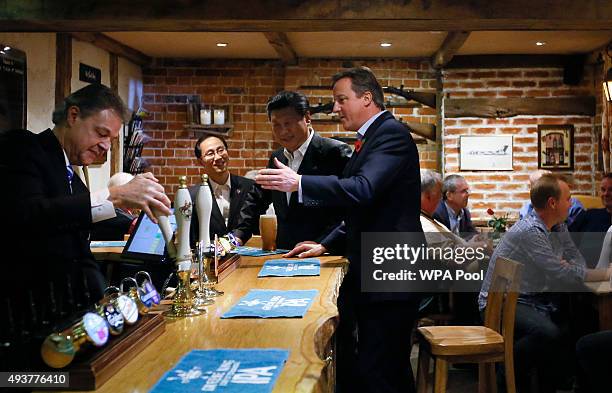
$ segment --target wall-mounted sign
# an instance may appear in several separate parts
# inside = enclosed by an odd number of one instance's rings
[[[27,78],[26,57],[25,52],[0,43],[0,130],[26,128],[26,92]]]
[[[79,80],[85,82],[90,83],[94,83],[101,84],[101,70],[97,68],[81,63],[79,63]]]

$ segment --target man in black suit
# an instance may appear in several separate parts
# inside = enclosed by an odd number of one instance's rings
[[[414,392],[414,384],[410,364],[411,332],[417,316],[420,294],[408,292],[369,292],[361,284],[370,277],[362,277],[362,264],[368,269],[372,264],[367,255],[362,255],[362,234],[374,232],[403,232],[411,246],[425,242],[420,221],[420,180],[418,151],[407,127],[394,119],[393,115],[384,109],[384,96],[381,86],[368,68],[360,67],[341,72],[333,77],[334,112],[338,114],[345,129],[357,132],[358,141],[354,154],[341,175],[321,176],[299,175],[276,160],[276,169],[262,170],[255,180],[265,189],[298,192],[303,206],[323,206],[344,210],[344,223],[319,244],[303,244],[292,250],[291,255],[312,256],[320,255],[328,249],[348,255],[350,265],[341,287],[338,302],[340,321],[337,333],[338,365],[337,392]]]
[[[0,176],[6,188],[0,195],[6,223],[10,223],[9,231],[1,236],[3,253],[2,296],[2,319],[6,322],[2,336],[13,340],[16,348],[59,327],[53,324],[63,317],[83,310],[101,298],[105,282],[89,248],[89,231],[93,223],[115,216],[115,207],[141,209],[153,218],[153,208],[168,215],[170,203],[162,187],[150,173],[139,175],[127,184],[91,192],[74,172],[73,165],[89,165],[110,149],[112,139],[118,136],[124,117],[125,110],[121,99],[110,89],[101,85],[90,85],[69,95],[53,114],[54,127],[38,134],[25,130],[11,130],[0,134]],[[16,354],[36,364],[40,347],[33,346],[33,357],[28,350],[16,350]],[[10,366],[20,366],[18,358]]]
[[[340,175],[352,153],[350,147],[344,143],[317,135],[310,125],[309,103],[304,94],[296,92],[284,91],[269,99],[267,110],[275,139],[282,147],[272,153],[268,164],[268,168],[274,168],[277,161],[289,166],[297,173],[308,175]],[[258,226],[259,216],[265,213],[269,205],[273,203],[278,225],[277,236],[277,248],[291,249],[300,242],[308,240],[319,240],[340,221],[340,209],[304,205],[299,203],[297,193],[263,189],[257,185],[250,192],[240,213],[240,222],[233,232],[243,243],[247,241]]]
[[[205,134],[198,139],[194,149],[196,158],[201,165],[203,173],[208,175],[210,188],[213,194],[213,205],[210,222],[210,236],[213,240],[215,235],[222,236],[233,230],[238,224],[239,213],[247,195],[254,184],[253,180],[234,174],[230,174],[228,167],[230,160],[227,141],[219,136]],[[196,208],[194,209],[192,218],[190,235],[193,243],[199,238],[199,221]],[[192,200],[195,201],[200,185],[190,186],[189,190]]]
[[[471,220],[470,212],[467,208],[469,197],[469,186],[466,180],[460,175],[453,174],[448,176],[444,179],[442,190],[442,200],[434,212],[433,217],[445,225],[452,232],[465,238],[470,238],[478,233]]]

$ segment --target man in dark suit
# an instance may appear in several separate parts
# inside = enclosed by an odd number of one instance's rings
[[[213,205],[210,222],[210,236],[212,241],[215,235],[222,236],[233,230],[238,225],[239,213],[248,193],[254,184],[253,180],[234,174],[230,174],[228,167],[230,160],[227,141],[219,136],[205,134],[198,139],[194,149],[196,158],[201,165],[203,174],[208,174],[209,182],[213,196]],[[193,243],[199,238],[199,221],[196,208],[194,209],[192,218],[190,235]],[[200,185],[188,187],[193,202],[195,201]]]
[[[442,191],[442,200],[435,211],[433,217],[445,225],[452,232],[465,238],[469,238],[478,233],[476,229],[472,223],[470,213],[467,207],[469,199],[469,185],[462,176],[453,174],[448,176],[444,179]]]
[[[362,267],[371,268],[372,260],[362,253],[362,234],[374,232],[403,232],[411,246],[425,242],[420,222],[420,180],[418,151],[407,127],[394,119],[393,115],[384,109],[384,97],[382,89],[372,72],[363,66],[342,72],[333,77],[334,112],[338,114],[345,129],[357,132],[358,138],[355,153],[340,176],[312,176],[296,173],[276,160],[276,169],[261,170],[255,181],[265,189],[298,192],[304,206],[323,206],[344,210],[344,223],[319,244],[302,244],[291,251],[290,255],[317,256],[329,249],[348,255],[350,265],[341,287],[338,302],[340,321],[337,333],[338,365],[337,392],[414,392],[414,384],[410,364],[411,332],[417,316],[420,294],[408,292],[368,292],[363,283],[372,278],[363,276]]]
[[[35,345],[35,341],[59,326],[54,324],[66,316],[80,312],[101,298],[105,283],[90,251],[88,234],[93,222],[114,217],[116,207],[141,209],[153,218],[153,208],[168,215],[170,203],[162,187],[150,173],[137,176],[127,184],[91,192],[74,172],[73,165],[88,165],[109,150],[112,139],[118,137],[125,111],[122,100],[110,89],[101,85],[90,85],[68,96],[53,114],[54,128],[37,134],[24,130],[12,130],[0,134],[0,177],[7,188],[1,194],[1,205],[5,207],[4,214],[5,222],[10,223],[10,230],[1,236],[3,254],[2,295],[2,319],[7,322],[2,335],[14,344],[16,356],[23,356],[31,364],[37,365],[40,341]],[[11,367],[21,365],[19,359],[11,357]]]
[[[317,135],[310,125],[309,103],[304,94],[296,92],[282,91],[268,101],[267,110],[275,139],[282,147],[272,153],[268,164],[268,168],[275,168],[275,161],[288,165],[297,173],[308,175],[340,175],[352,153],[350,147],[344,143]],[[297,193],[263,189],[257,185],[250,192],[240,213],[240,222],[233,232],[243,243],[247,241],[258,226],[259,216],[265,213],[272,202],[277,218],[277,248],[291,249],[299,242],[310,240],[319,240],[340,221],[340,209],[304,205],[299,203]]]

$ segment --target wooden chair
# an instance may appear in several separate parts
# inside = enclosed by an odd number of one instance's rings
[[[600,197],[593,196],[591,195],[586,195],[576,194],[571,197],[575,198],[580,201],[583,205],[585,209],[603,208],[604,206],[602,201]]]
[[[430,384],[429,367],[430,357],[435,361],[435,376],[434,393],[446,392],[449,363],[479,363],[479,393],[495,393],[497,389],[495,367],[495,362],[504,362],[506,377],[506,388],[508,393],[516,393],[513,357],[513,340],[516,306],[521,279],[522,265],[507,258],[497,258],[485,312],[485,326],[442,326],[422,327],[417,330],[420,342],[417,374],[417,393],[427,393]]]

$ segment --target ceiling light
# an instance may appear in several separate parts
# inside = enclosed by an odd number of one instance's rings
[[[10,46],[4,46],[3,51],[8,51],[12,48]]]
[[[229,44],[222,42],[216,43],[216,46],[219,47],[227,47],[228,45]]]
[[[389,42],[381,42],[380,45],[382,47],[389,47],[393,45]]]
[[[542,41],[537,41],[536,44],[538,46],[542,46],[546,45],[546,42]]]

